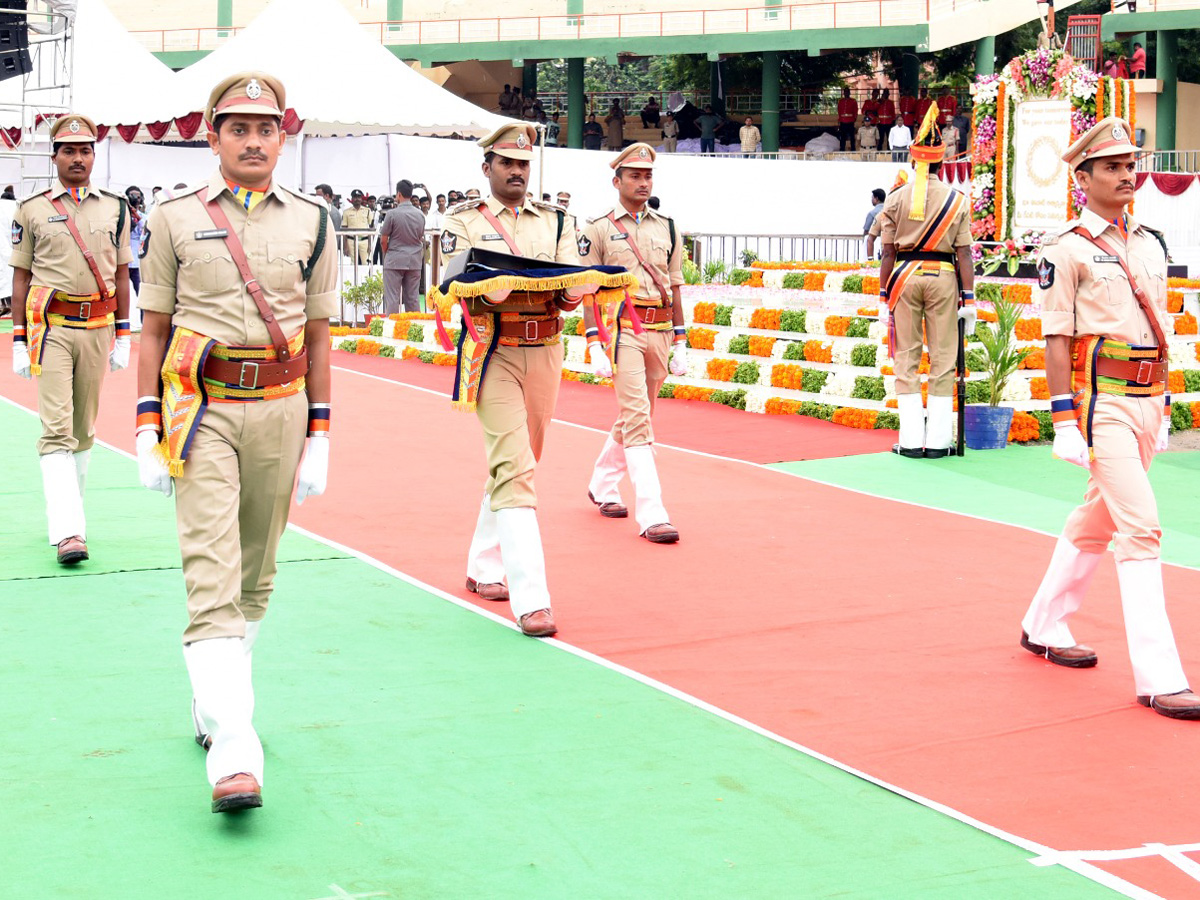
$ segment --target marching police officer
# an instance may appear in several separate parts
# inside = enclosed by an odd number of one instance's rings
[[[50,188],[28,197],[17,208],[12,226],[14,371],[26,379],[36,374],[42,434],[38,444],[50,538],[60,564],[73,564],[88,558],[83,497],[105,367],[114,371],[128,367],[130,351],[129,299],[130,223],[126,199],[91,185],[97,127],[86,116],[71,114],[59,118],[51,128],[52,158],[58,173]]]
[[[1080,137],[1063,156],[1088,201],[1079,218],[1047,238],[1037,266],[1054,430],[1054,456],[1090,470],[1083,503],[1069,516],[1042,581],[1023,620],[1022,646],[1054,663],[1078,669],[1097,665],[1093,649],[1076,643],[1067,622],[1081,604],[1102,555],[1112,541],[1137,700],[1166,717],[1200,719],[1200,697],[1189,690],[1167,615],[1160,562],[1160,527],[1155,499],[1147,473],[1155,453],[1167,449],[1171,400],[1167,392],[1166,249],[1161,235],[1132,219],[1126,207],[1134,198],[1136,149],[1128,122],[1109,116]]]
[[[335,252],[325,204],[276,184],[272,176],[286,137],[280,126],[286,103],[284,86],[269,74],[251,72],[230,76],[213,89],[205,111],[209,143],[221,166],[209,180],[165,196],[150,218],[142,268],[143,337],[140,356],[137,446],[142,484],[170,495],[173,481],[188,612],[183,651],[192,686],[197,742],[208,748],[207,767],[214,813],[260,806],[264,755],[252,722],[251,653],[273,589],[278,544],[287,522],[292,484],[298,501],[324,492],[328,465],[330,408],[329,318],[338,311]]]
[[[622,307],[613,327],[610,348],[602,345],[590,305],[584,311],[586,333],[594,374],[613,378],[619,407],[618,417],[595,464],[588,495],[604,517],[625,518],[628,514],[617,489],[627,471],[633,484],[636,498],[635,515],[641,536],[654,543],[674,543],[680,539],[663,506],[653,449],[654,436],[651,420],[655,401],[669,371],[677,377],[686,374],[686,336],[680,290],[682,283],[682,237],[672,220],[646,205],[652,193],[655,150],[644,142],[627,147],[610,165],[614,170],[613,184],[618,192],[618,204],[589,221],[579,237],[579,253],[585,264],[622,266],[638,277],[638,287],[631,292],[633,312]],[[636,315],[644,330],[640,335],[634,332],[631,315]]]

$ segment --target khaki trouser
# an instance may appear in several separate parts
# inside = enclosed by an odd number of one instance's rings
[[[490,495],[492,511],[508,508],[537,507],[534,480],[535,465],[541,455],[546,430],[552,417],[561,380],[563,353],[562,343],[538,347],[520,347],[498,346],[488,362],[477,405],[477,416],[483,428],[489,476],[483,493]]]
[[[114,326],[89,329],[54,326],[49,328],[45,340],[42,361],[42,374],[37,378],[38,406],[43,430],[37,446],[39,456],[58,451],[79,452],[90,449],[94,444],[95,421],[98,411],[100,394],[114,337]]]
[[[211,638],[244,636],[245,622],[262,620],[273,587],[278,544],[287,523],[291,493],[306,438],[308,407],[304,392],[290,397],[248,402],[211,402],[193,439],[182,477],[175,479],[177,523],[188,601],[189,623],[184,633],[184,643]]]
[[[957,351],[957,311],[959,296],[958,280],[954,272],[939,272],[936,276],[917,273],[911,277],[894,309],[896,341],[894,365],[896,394],[920,393],[920,377],[918,373],[923,347],[922,324],[929,349],[930,367],[928,379],[928,395],[953,397]]]
[[[664,152],[676,152],[677,149],[678,137],[665,137],[663,140]]]
[[[634,447],[653,443],[654,439],[651,419],[658,394],[668,374],[667,367],[673,341],[673,330],[657,331],[646,330],[639,336],[630,328],[623,326],[620,334],[614,382],[619,408],[618,418],[611,432],[614,441],[626,447]]]
[[[1155,498],[1147,476],[1163,415],[1164,398],[1119,397],[1101,394],[1097,399],[1093,420],[1093,446],[1095,457],[1091,464],[1084,501],[1068,518],[1062,536],[1083,552],[1104,553],[1112,540],[1116,561],[1154,559],[1160,556],[1161,531]]]

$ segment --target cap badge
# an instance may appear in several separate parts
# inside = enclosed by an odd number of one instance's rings
[[[649,154],[647,148],[641,147],[638,154],[640,159],[649,159]]]
[[[1112,130],[1112,136],[1114,140],[1121,141],[1127,140],[1128,137],[1123,127],[1119,125],[1115,125]]]
[[[517,149],[524,149],[528,144],[528,140],[524,134],[517,135],[516,143]]]
[[[70,122],[68,126],[68,130],[73,133],[80,133],[80,123],[76,120]]]
[[[262,89],[257,80],[252,78],[246,88],[246,94],[249,99],[256,100],[260,98],[262,94]]]

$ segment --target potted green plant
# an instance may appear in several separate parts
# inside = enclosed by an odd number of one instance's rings
[[[974,450],[1001,449],[1006,446],[1014,411],[1012,407],[999,405],[1009,378],[1017,371],[1033,349],[1017,347],[1015,328],[1020,312],[1018,305],[1003,299],[997,290],[992,303],[997,321],[993,323],[979,323],[974,333],[982,346],[984,381],[986,403],[968,404],[964,410],[964,434],[967,447]]]
[[[368,325],[381,312],[384,293],[384,286],[382,274],[377,272],[356,285],[348,281],[343,283],[342,297],[345,302],[362,312],[365,320],[364,324]],[[359,317],[356,313],[355,322]]]

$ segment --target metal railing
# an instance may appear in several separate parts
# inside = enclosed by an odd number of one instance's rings
[[[1200,0],[1136,0],[1136,12],[1162,12],[1200,9]],[[1129,12],[1128,0],[1112,0],[1111,7],[1112,12],[1117,13]]]
[[[718,260],[724,262],[727,269],[744,268],[743,251],[750,250],[760,260],[776,262],[799,260],[815,260],[852,263],[865,260],[865,238],[861,235],[747,235],[725,234],[689,234],[689,238],[693,241],[693,260],[702,270],[707,263]]]
[[[1137,170],[1144,172],[1179,173],[1200,173],[1200,150],[1185,150],[1159,151],[1155,150],[1137,159]]]
[[[808,2],[774,7],[742,7],[738,8],[540,16],[525,16],[371,22],[362,26],[385,45],[460,44],[512,41],[601,39],[719,34],[785,32],[797,30],[925,24],[934,19],[977,8],[988,0],[812,0]],[[212,50],[240,30],[234,27],[132,31],[133,35],[153,52]]]

